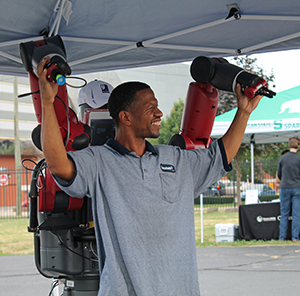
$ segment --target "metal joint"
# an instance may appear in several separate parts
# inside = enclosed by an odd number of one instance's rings
[[[142,42],[142,41],[138,42],[136,44],[137,47],[144,47],[143,43]]]
[[[241,17],[241,13],[239,8],[237,4],[235,3],[231,4],[226,5],[229,11],[229,13],[227,17],[224,19],[226,20],[232,17],[232,16],[236,19],[240,19]]]

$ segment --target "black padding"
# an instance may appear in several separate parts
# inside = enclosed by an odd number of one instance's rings
[[[176,134],[174,134],[170,139],[168,145],[177,146],[181,148],[182,149],[186,149],[186,143],[182,135]]]
[[[34,144],[41,152],[42,150],[40,137],[41,133],[41,127],[39,124],[38,126],[34,128],[31,134],[31,137]]]

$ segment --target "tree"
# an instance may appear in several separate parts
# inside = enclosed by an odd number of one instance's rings
[[[234,58],[236,65],[242,68],[246,71],[259,76],[265,79],[269,86],[271,83],[274,88],[273,84],[275,77],[272,69],[270,75],[265,74],[265,70],[256,64],[257,59],[247,55],[245,56],[239,56]],[[234,167],[236,171],[237,188],[240,188],[241,177],[241,165],[248,156],[249,158],[250,144],[241,144],[240,148],[237,153],[234,159]],[[229,93],[223,91],[219,91],[219,103],[218,108],[217,115],[222,114],[232,109],[237,106],[235,94]],[[279,150],[278,145],[272,144],[266,145],[256,145],[255,150],[256,158],[261,156],[266,157],[272,153],[274,156],[274,151]],[[241,203],[240,191],[238,189],[237,195],[238,201],[238,205],[242,204]]]
[[[14,143],[12,141],[8,140],[2,140],[1,145],[1,154],[14,154]]]
[[[245,56],[240,56],[234,57],[234,58],[236,65],[242,68],[246,71],[250,73],[258,75],[260,77],[264,78],[268,84],[268,85],[272,84],[273,87],[274,87],[273,81],[274,83],[275,76],[272,69],[270,75],[268,75],[264,73],[264,69],[257,65],[256,63],[257,59],[252,57],[248,55]],[[222,114],[236,107],[237,107],[236,96],[234,93],[231,93],[219,90],[219,100],[217,114],[218,115]]]

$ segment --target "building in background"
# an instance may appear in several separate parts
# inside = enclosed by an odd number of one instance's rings
[[[149,84],[154,91],[159,103],[159,108],[163,111],[164,116],[169,115],[173,107],[174,101],[178,101],[180,97],[185,100],[189,84],[192,80],[189,70],[189,65],[185,64],[168,64],[168,65],[134,68],[130,69],[101,72],[86,74],[80,76],[89,82],[96,79],[106,81],[113,85],[114,87],[123,82],[130,81],[141,81]],[[14,140],[14,109],[13,80],[13,76],[0,75],[0,140],[7,139]],[[37,123],[31,95],[23,98],[18,98],[19,120],[19,127],[20,141],[31,140],[31,131],[36,127]],[[28,77],[18,77],[18,95],[31,92]],[[76,88],[68,87],[68,93],[70,100],[70,106],[77,114],[77,101],[78,93],[80,89]],[[70,79],[67,82],[77,87],[82,85],[82,80]]]
[[[14,89],[13,83],[14,79],[12,76],[0,75],[0,139],[7,139],[14,140]],[[25,140],[30,139],[31,131],[37,124],[33,106],[31,96],[18,99],[18,106],[19,128],[19,132],[20,140]],[[21,94],[30,92],[28,78],[24,77],[18,77],[18,94]]]
[[[190,75],[190,69],[188,64],[181,63],[177,64],[173,64],[135,68],[130,69],[109,71],[80,75],[89,82],[96,79],[106,81],[115,87],[121,83],[129,81],[139,81],[144,82],[150,85],[154,92],[159,104],[159,108],[164,112],[164,116],[169,115],[173,107],[174,102],[179,100],[179,97],[185,101],[189,83],[193,81]],[[79,90],[69,88],[68,90],[69,94],[77,107],[77,98]],[[83,82],[78,81],[78,85]],[[72,82],[76,80],[72,80]]]

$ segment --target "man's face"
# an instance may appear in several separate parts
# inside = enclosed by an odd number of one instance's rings
[[[155,138],[159,137],[159,131],[161,127],[160,122],[163,115],[162,111],[158,107],[158,102],[154,95],[153,91],[150,89],[145,89],[137,92],[136,94],[138,97],[137,101],[133,104],[129,111],[133,115],[134,121],[133,119],[132,126],[135,131],[135,136],[138,138]]]

